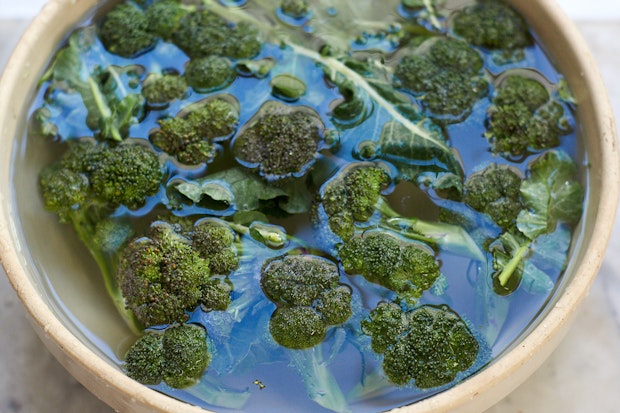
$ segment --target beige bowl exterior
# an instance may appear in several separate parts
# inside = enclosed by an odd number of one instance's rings
[[[395,411],[413,413],[480,412],[493,405],[524,381],[552,352],[563,337],[582,299],[587,293],[601,265],[615,216],[620,178],[616,134],[612,110],[605,89],[590,52],[571,21],[561,12],[553,0],[512,0],[512,4],[524,14],[567,79],[579,103],[578,117],[582,124],[589,164],[589,194],[581,239],[575,252],[576,258],[567,272],[570,278],[551,308],[525,338],[479,374],[438,395]],[[26,248],[15,203],[11,160],[24,129],[29,102],[35,85],[57,45],[83,16],[88,15],[98,5],[96,0],[50,0],[32,24],[17,47],[0,81],[0,239],[0,257],[9,279],[30,316],[36,331],[49,349],[65,368],[88,389],[115,409],[122,412],[206,412],[156,392],[128,378],[115,366],[73,334],[66,322],[51,303],[40,276],[25,257]]]

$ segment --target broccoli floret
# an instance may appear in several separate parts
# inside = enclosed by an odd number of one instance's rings
[[[496,224],[505,230],[515,226],[517,215],[523,208],[520,198],[520,187],[522,179],[511,167],[495,164],[491,164],[484,169],[469,176],[464,185],[464,194],[463,201],[476,210],[489,215]]]
[[[129,58],[146,51],[155,44],[156,38],[153,34],[149,32],[149,21],[143,11],[130,4],[123,3],[118,5],[113,9],[107,13],[99,29],[98,34],[101,41],[108,51],[123,57]]]
[[[482,59],[478,52],[473,49],[464,41],[448,38],[437,38],[426,41],[415,50],[413,54],[403,57],[396,67],[395,74],[400,81],[403,88],[415,94],[433,115],[449,115],[459,118],[470,112],[474,103],[485,96],[488,91],[488,83],[484,76]]]
[[[147,237],[140,237],[135,240],[123,251],[118,268],[117,281],[127,306],[138,320],[146,327],[174,323],[185,322],[188,318],[186,311],[195,309],[202,297],[202,286],[208,282],[210,274],[209,261],[203,258],[192,248],[190,240],[176,232],[174,227],[164,222],[157,222],[152,225]]]
[[[180,21],[177,29],[172,36],[172,41],[188,55],[192,58],[205,57],[211,55],[216,55],[228,57],[235,59],[251,58],[257,55],[261,49],[261,44],[258,38],[258,30],[249,23],[243,22],[232,24],[221,17],[208,10],[195,10],[184,16]]]
[[[523,18],[509,6],[500,1],[494,0],[479,0],[476,4],[465,8],[457,13],[453,21],[454,32],[474,45],[493,50],[510,50],[524,48],[533,44],[533,39]]]
[[[551,97],[545,86],[536,80],[517,75],[513,75],[504,79],[499,86],[492,100],[492,104],[488,111],[488,128],[485,134],[494,153],[507,157],[520,157],[526,155],[528,151],[538,151],[555,147],[559,145],[561,136],[569,132],[570,128],[566,124],[563,106],[556,100]]]
[[[157,1],[152,4],[146,9],[145,14],[148,21],[148,30],[152,33],[166,40],[170,39],[179,26],[181,19],[188,13],[187,9],[183,7],[179,0],[164,0],[160,1]]]
[[[177,158],[179,162],[189,165],[196,165],[211,162],[217,154],[217,150],[214,140],[225,139],[235,131],[238,123],[238,110],[227,100],[216,98],[194,107],[187,113],[182,112],[177,117],[163,119],[158,121],[160,128],[152,133],[149,137],[152,144],[157,148]]]
[[[422,293],[431,287],[440,274],[440,267],[432,254],[422,246],[416,243],[404,240],[384,230],[365,232],[345,241],[338,251],[345,272],[352,274],[361,274],[369,281],[383,286],[397,293],[400,298],[410,302],[414,302],[421,297]]]
[[[162,381],[174,388],[184,388],[196,384],[210,363],[211,357],[207,344],[207,332],[203,327],[191,324],[184,324],[166,329],[163,333],[159,332],[147,332],[136,341],[126,354],[124,367],[128,376],[144,384],[156,385]]]
[[[261,271],[261,287],[267,298],[276,304],[277,308],[270,319],[270,332],[275,341],[286,348],[303,349],[312,347],[322,342],[329,326],[343,324],[351,315],[351,288],[339,282],[340,277],[337,266],[330,261],[313,255],[288,255],[266,262]]]
[[[209,92],[225,88],[234,80],[236,73],[228,59],[218,56],[209,56],[190,60],[185,70],[185,77],[189,86],[201,93]]]
[[[184,78],[176,74],[164,74],[162,75],[152,75],[148,76],[143,85],[142,89],[142,93],[148,103],[154,105],[166,104],[176,99],[182,98],[187,92],[187,82]]]
[[[415,218],[405,218],[393,211],[382,195],[382,191],[389,185],[391,179],[384,168],[376,164],[363,162],[350,164],[344,167],[321,187],[318,199],[313,208],[313,220],[316,227],[320,228],[326,219],[330,231],[344,241],[351,239],[362,228],[357,225],[371,221],[381,228],[408,238],[443,247],[454,253],[471,257],[481,261],[485,258],[480,248],[462,227],[438,222],[428,222]]]
[[[286,15],[295,19],[299,19],[307,15],[309,11],[308,3],[304,0],[282,0],[281,5],[281,11]]]
[[[404,312],[398,305],[391,303],[380,303],[370,314],[369,318],[361,322],[364,333],[372,337],[372,347],[374,351],[383,355],[383,369],[388,379],[396,385],[408,385],[412,380],[417,387],[425,389],[444,385],[454,380],[458,373],[466,371],[473,365],[478,356],[480,346],[476,338],[461,317],[446,306],[437,307],[427,304]]]
[[[212,274],[227,275],[238,267],[238,252],[236,244],[236,235],[230,227],[221,221],[211,219],[207,219],[198,222],[194,228],[192,237],[194,249],[202,256],[209,259],[209,267]]]
[[[301,177],[312,167],[318,155],[322,138],[323,126],[320,116],[311,108],[290,107],[273,101],[265,104],[258,112],[246,125],[233,142],[233,154],[242,165],[258,171],[260,175],[269,180],[276,180]]]

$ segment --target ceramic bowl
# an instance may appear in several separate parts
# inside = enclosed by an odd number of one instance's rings
[[[107,355],[102,353],[92,341],[101,333],[112,340],[128,336],[115,310],[101,291],[103,287],[82,274],[94,270],[71,254],[78,241],[56,228],[55,217],[40,217],[40,202],[32,199],[36,192],[37,170],[24,165],[44,163],[46,154],[29,154],[18,167],[11,162],[23,148],[28,109],[37,82],[58,44],[75,25],[98,6],[97,0],[50,0],[33,22],[18,45],[0,81],[0,229],[0,258],[12,284],[29,315],[35,329],[47,347],[67,370],[88,389],[116,410],[126,412],[205,412],[148,388],[128,378]],[[563,337],[582,299],[588,292],[601,264],[612,228],[618,196],[619,166],[616,135],[611,107],[594,61],[578,31],[553,0],[511,0],[511,4],[524,15],[567,80],[579,104],[577,116],[582,129],[583,145],[588,155],[588,195],[580,238],[576,243],[563,285],[541,315],[513,346],[484,370],[446,391],[417,403],[396,410],[410,413],[480,412],[497,402],[520,384],[547,358]],[[74,316],[68,316],[67,308],[82,309]],[[84,334],[85,325],[91,334]]]

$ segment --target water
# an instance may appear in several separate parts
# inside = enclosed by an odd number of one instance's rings
[[[376,378],[381,385],[381,358],[370,350],[370,338],[359,334],[359,323],[379,301],[394,298],[394,294],[358,276],[341,275],[341,282],[351,285],[356,313],[344,326],[330,329],[323,344],[311,351],[294,353],[275,344],[269,337],[268,323],[275,306],[262,296],[259,283],[260,262],[254,262],[231,276],[236,289],[229,312],[193,312],[190,320],[208,327],[214,357],[201,386],[186,390],[173,389],[163,384],[154,388],[174,397],[217,411],[329,411],[308,398],[303,374],[299,374],[292,366],[318,366],[315,356],[329,361],[329,370],[355,412],[378,412],[424,399],[452,385],[426,390],[410,386],[401,388],[389,386],[358,400],[358,384],[364,379],[369,387]],[[124,353],[134,339],[108,301],[94,265],[67,226],[58,225],[49,214],[36,223],[30,218],[39,213],[40,200],[32,204],[38,170],[60,152],[58,142],[51,143],[31,135],[25,138],[25,151],[15,155],[15,178],[22,190],[18,195],[18,203],[23,206],[21,219],[33,258],[56,309],[79,337],[112,363],[121,366]],[[332,109],[343,100],[334,79],[326,79],[325,72],[311,56],[277,44],[266,44],[254,60],[271,59],[279,62],[266,77],[239,76],[226,89],[206,94],[191,91],[187,97],[160,108],[147,110],[139,123],[131,126],[129,134],[133,139],[147,139],[160,118],[175,115],[190,103],[225,94],[240,101],[239,125],[244,125],[268,100],[274,100],[269,80],[280,74],[294,75],[308,86],[306,94],[289,105],[310,108],[320,115],[325,127],[324,136],[337,136],[338,145],[324,148],[317,160],[315,170],[327,170],[367,157],[360,155],[360,143],[377,143],[385,123],[393,120],[393,114],[366,93],[361,92],[364,112],[352,121],[344,122],[333,117]],[[437,255],[446,285],[426,291],[418,303],[448,306],[463,317],[481,343],[481,351],[475,365],[457,377],[457,381],[475,373],[512,345],[544,309],[554,291],[534,295],[521,288],[506,297],[495,294],[490,283],[488,264],[440,250]],[[435,30],[422,15],[382,4],[380,14],[373,9],[351,10],[334,2],[327,2],[299,21],[284,20],[279,32],[318,51],[325,38],[334,40],[334,46],[342,45],[342,34],[354,31],[356,23],[367,29],[346,43],[356,57],[381,57],[387,65],[394,65],[402,55],[390,36],[397,32],[403,15],[419,23],[428,30]],[[491,162],[510,164],[523,172],[536,154],[532,152],[515,163],[492,154],[483,135],[486,112],[491,103],[487,96],[476,103],[472,112],[460,122],[440,122],[439,126],[459,156],[464,173],[469,175]],[[496,81],[505,70],[534,75],[554,91],[562,78],[540,45],[525,48],[523,60],[501,65],[485,54],[485,71],[492,92]],[[430,220],[438,219],[438,206],[451,205],[422,184],[421,189],[403,180],[387,197],[397,212]],[[86,113],[75,94],[59,92],[64,105],[50,107],[53,121],[67,120],[59,126],[60,140],[93,135],[85,123]],[[172,44],[160,41],[154,49],[131,61],[140,68],[142,79],[147,73],[172,70],[181,73],[188,57]],[[222,155],[212,164],[187,167],[164,154],[169,182],[187,181],[227,168],[233,160],[229,142],[220,142]],[[293,217],[272,217],[274,223],[281,225],[306,243],[328,255],[334,250],[330,239],[319,236],[310,229],[308,213]],[[117,214],[128,214],[143,225],[151,217],[165,211],[166,189],[162,189],[145,207],[137,211],[120,210]],[[112,56],[96,41],[84,57],[89,67],[129,64],[130,60]],[[581,158],[577,126],[572,132],[562,137],[560,147],[580,162]],[[222,1],[225,7],[238,6],[264,19],[283,19],[279,10],[274,16],[253,3]],[[226,217],[234,213],[234,208],[215,209],[188,205],[180,214],[213,214]],[[37,233],[41,222],[60,243],[58,251],[46,251]],[[354,16],[348,26],[333,28],[333,20],[348,13]],[[31,113],[43,103],[46,96],[45,85],[33,100]],[[447,2],[446,13],[463,6],[464,2]],[[362,19],[363,13],[372,11],[373,17],[387,24]],[[561,272],[548,271],[548,275],[557,286]],[[128,90],[139,92],[139,85],[125,79]],[[572,104],[563,104],[574,125]],[[77,283],[85,294],[77,298],[73,290]],[[320,183],[327,178],[315,172],[313,180]],[[386,26],[385,31],[373,35],[376,26]],[[289,247],[266,254],[277,257]],[[243,241],[248,245],[254,242],[246,236]],[[317,393],[316,400],[327,397]],[[72,267],[65,272],[66,261]],[[95,307],[84,307],[94,301]]]

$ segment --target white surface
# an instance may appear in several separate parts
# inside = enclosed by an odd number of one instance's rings
[[[620,355],[620,256],[616,253],[620,248],[620,224],[616,223],[609,251],[589,297],[587,297],[573,327],[558,349],[534,375],[513,393],[486,413],[616,413],[620,411]],[[98,400],[77,383],[50,355],[27,324],[24,311],[0,268],[0,373],[0,413],[111,413],[111,409]],[[617,20],[599,21],[578,20],[578,24],[594,53],[607,84],[617,117],[620,113],[620,41],[620,15]],[[15,6],[7,0],[0,0],[0,68],[4,65],[10,51],[28,22],[2,19],[7,9]],[[582,2],[591,6],[598,3],[611,5],[620,10],[620,4],[597,0],[584,1],[562,0],[576,7]],[[21,0],[22,5],[35,3],[33,0]]]

